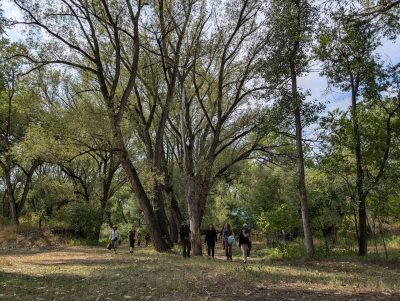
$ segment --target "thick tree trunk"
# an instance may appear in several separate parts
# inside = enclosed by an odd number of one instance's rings
[[[170,224],[170,233],[172,242],[177,243],[178,241],[178,235],[180,224],[182,223],[183,219],[181,212],[175,197],[172,190],[167,192],[167,196],[170,206],[169,210],[170,212],[170,220],[169,218]]]
[[[200,185],[199,176],[192,175],[187,177],[187,197],[188,211],[190,223],[191,236],[191,240],[193,255],[198,256],[202,256],[202,243],[200,229],[201,225],[202,213],[201,215],[200,196],[199,189]]]
[[[8,198],[8,194],[7,190],[6,190],[3,197],[2,212],[2,216],[5,218],[9,218],[10,216],[10,204]]]
[[[106,208],[108,201],[109,197],[108,196],[109,192],[108,189],[105,193],[103,190],[103,195],[100,201],[101,203],[99,216],[100,218],[94,232],[94,238],[98,243],[100,239],[100,237],[101,227],[105,219],[105,214]]]
[[[118,143],[118,150],[117,154],[119,159],[126,174],[131,187],[135,194],[138,199],[140,207],[142,210],[146,221],[148,225],[150,234],[155,250],[160,252],[169,250],[169,243],[164,239],[158,222],[150,201],[142,185],[138,175],[132,163],[129,158],[126,150],[122,141],[122,135],[117,137]]]
[[[11,215],[13,221],[15,225],[19,225],[20,224],[19,221],[19,215],[17,203],[15,201],[11,201],[10,203]]]
[[[162,185],[159,181],[160,180],[156,180],[156,182],[154,186],[154,197],[152,200],[152,204],[154,212],[157,218],[158,223],[161,230],[162,236],[166,242],[170,243],[169,244],[168,248],[172,248],[171,241],[171,237],[169,229],[168,220],[167,215],[165,209],[165,203],[163,190]]]
[[[295,103],[295,107],[294,111],[296,132],[296,145],[298,176],[298,185],[301,207],[305,245],[308,258],[312,258],[314,254],[314,250],[310,219],[308,207],[307,191],[306,188],[305,179],[304,158],[302,140],[302,126],[301,122],[300,101],[301,101],[298,96],[297,80],[297,76],[295,67],[293,63],[291,65],[291,77],[292,91],[293,99]]]

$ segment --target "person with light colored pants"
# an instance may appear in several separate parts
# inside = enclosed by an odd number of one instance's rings
[[[112,228],[110,235],[111,246],[113,249],[115,254],[116,252],[117,254],[117,249],[119,245],[120,235],[117,229],[119,228],[115,225]]]

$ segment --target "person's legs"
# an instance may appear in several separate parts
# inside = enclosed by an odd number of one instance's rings
[[[247,244],[242,244],[241,247],[242,254],[243,258],[243,262],[245,263],[247,262],[248,246]]]
[[[118,240],[116,240],[112,242],[113,244],[114,253],[116,254],[117,252],[118,244]]]
[[[229,256],[228,257],[231,262],[232,260],[232,245],[228,245],[227,247]]]
[[[212,256],[214,259],[215,248],[215,244],[214,244],[212,245],[211,246]]]
[[[130,253],[133,254],[134,250],[134,248],[135,240],[131,241],[130,242]]]
[[[184,239],[182,242],[182,247],[183,257],[186,257],[186,242]]]
[[[187,257],[190,257],[191,245],[191,243],[189,239],[187,241],[186,239],[187,249]]]
[[[211,246],[212,248],[211,244],[207,244],[207,251],[209,258],[211,255]]]

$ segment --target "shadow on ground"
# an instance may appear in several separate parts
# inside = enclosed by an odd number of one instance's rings
[[[223,260],[200,258],[185,259],[175,254],[158,254],[148,249],[139,249],[135,255],[130,257],[129,253],[114,254],[101,248],[85,247],[76,247],[38,253],[0,254],[0,300],[158,300],[213,300],[220,301],[291,300],[400,300],[400,294],[395,284],[400,272],[395,268],[384,266],[355,262],[317,261],[309,262],[294,261],[276,262],[261,262],[252,258],[248,265],[243,265],[238,259],[232,263],[227,263]]]

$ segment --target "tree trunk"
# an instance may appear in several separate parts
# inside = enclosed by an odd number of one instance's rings
[[[178,234],[180,225],[183,220],[183,216],[182,215],[175,197],[172,190],[171,190],[167,192],[167,197],[169,201],[170,206],[169,211],[170,209],[170,220],[169,218],[170,224],[170,233],[172,242],[177,243],[178,241]]]
[[[358,118],[357,109],[357,88],[355,88],[353,83],[352,96],[352,108],[351,106],[352,122],[353,132],[354,154],[356,162],[356,182],[358,205],[359,221],[359,238],[358,242],[359,246],[359,256],[367,256],[367,225],[366,200],[366,196],[364,192],[364,174],[362,166],[361,141]]]
[[[296,145],[298,176],[298,185],[302,216],[305,245],[308,258],[312,258],[314,254],[314,249],[313,242],[308,205],[307,193],[305,181],[304,156],[303,152],[302,137],[302,126],[301,122],[300,101],[301,101],[298,96],[297,81],[297,76],[295,67],[293,63],[291,63],[291,76],[292,92],[293,100],[295,103],[295,107],[294,111],[296,132]]]
[[[11,200],[10,204],[11,212],[11,216],[13,221],[15,225],[19,225],[19,215],[18,211],[17,204],[15,201]]]
[[[301,208],[303,224],[303,228],[305,241],[305,245],[308,258],[312,258],[314,254],[314,250],[310,219],[308,207],[308,200],[306,186],[305,181],[304,158],[302,144],[302,130],[301,123],[300,108],[295,108],[296,138],[297,159],[298,171],[298,185],[299,193],[301,204]]]
[[[361,195],[361,199],[359,196],[359,249],[359,256],[366,256],[367,254],[367,217],[366,208],[365,197]]]
[[[169,250],[169,243],[164,240],[160,227],[150,201],[142,185],[138,175],[132,163],[129,158],[123,142],[121,133],[117,132],[116,134],[117,146],[118,151],[117,154],[123,168],[126,174],[131,187],[133,191],[138,199],[140,207],[142,210],[146,221],[148,225],[150,234],[155,250],[160,252]]]
[[[2,161],[1,164],[3,170],[6,186],[7,199],[8,199],[11,216],[12,220],[15,225],[19,225],[19,214],[18,205],[15,199],[12,182],[11,181],[11,176],[10,172],[11,168],[11,164],[7,158],[8,163],[6,166]]]
[[[3,197],[2,212],[3,217],[5,218],[9,218],[10,216],[10,204],[8,198],[8,194],[7,190],[6,190]]]
[[[202,246],[201,233],[200,231],[202,215],[201,215],[199,187],[200,185],[199,177],[194,175],[187,177],[187,197],[188,211],[190,223],[191,236],[191,240],[193,255],[198,256],[202,256]]]
[[[356,208],[352,206],[354,221],[354,225],[356,233],[357,241],[359,240],[359,235],[358,224],[358,220],[356,210]],[[354,202],[353,198],[352,201]]]
[[[166,215],[165,206],[164,193],[161,182],[157,174],[156,179],[157,177],[154,187],[154,197],[152,200],[152,204],[154,212],[157,218],[158,223],[161,230],[162,236],[166,242],[170,243],[169,244],[168,248],[172,248],[171,241],[171,237],[169,229],[167,214]]]

